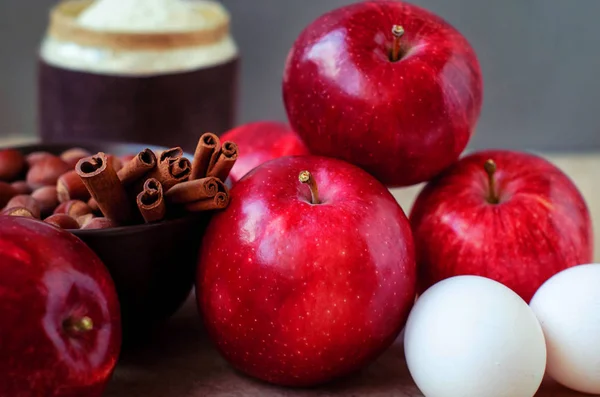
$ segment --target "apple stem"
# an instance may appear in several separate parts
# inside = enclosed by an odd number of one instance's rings
[[[497,166],[493,159],[489,159],[484,163],[484,168],[488,176],[489,190],[487,199],[489,203],[494,204],[499,204],[499,198],[496,189],[496,185],[494,176],[497,169]]]
[[[317,184],[312,175],[309,171],[302,171],[299,175],[299,180],[300,182],[309,186],[311,193],[311,200],[312,204],[320,204]]]
[[[392,33],[394,37],[392,50],[391,61],[395,62],[399,60],[401,55],[401,43],[400,39],[404,34],[405,32],[402,26],[398,25],[393,25],[392,29]]]
[[[64,321],[63,326],[67,331],[78,334],[88,332],[94,329],[94,325],[92,320],[89,316],[85,316],[80,318],[73,317],[69,317],[68,319]]]

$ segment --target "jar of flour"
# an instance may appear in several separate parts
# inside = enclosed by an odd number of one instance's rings
[[[205,132],[223,133],[234,125],[238,82],[238,50],[230,34],[228,13],[219,2],[205,0],[68,0],[60,3],[51,11],[48,29],[40,49],[38,107],[39,134],[45,142],[104,140],[138,142],[168,146],[181,146],[192,152],[200,135]]]

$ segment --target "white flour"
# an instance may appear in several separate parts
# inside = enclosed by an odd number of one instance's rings
[[[41,46],[41,57],[50,64],[69,69],[105,74],[128,75],[152,75],[187,71],[214,66],[228,61],[237,56],[238,50],[231,36],[226,34],[220,41],[209,44],[192,47],[160,50],[120,50],[109,48],[90,47],[46,37]],[[177,0],[98,0],[90,6],[77,18],[79,23],[89,29],[104,32],[108,31],[128,33],[138,33],[142,32],[161,33],[209,29],[223,22],[229,15],[224,7],[216,1],[202,0],[187,1]]]
[[[78,22],[84,27],[95,30],[129,32],[164,32],[196,30],[210,28],[214,23],[215,17],[211,18],[211,13],[220,12],[227,13],[218,3],[206,1],[158,0],[98,0],[79,15]]]

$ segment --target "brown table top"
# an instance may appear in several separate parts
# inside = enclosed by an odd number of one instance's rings
[[[179,313],[154,337],[151,345],[137,352],[129,353],[123,356],[112,381],[106,393],[106,397],[197,397],[220,396],[242,397],[250,396],[299,397],[352,396],[374,396],[418,397],[423,396],[412,381],[405,362],[401,336],[392,347],[370,366],[349,379],[338,381],[330,385],[313,389],[301,390],[279,388],[255,381],[236,372],[220,357],[207,338],[196,310],[194,299],[190,299]],[[536,396],[543,397],[568,397],[583,396],[583,394],[570,391],[548,380]]]

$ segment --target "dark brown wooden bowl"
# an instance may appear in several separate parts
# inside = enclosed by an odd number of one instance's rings
[[[121,305],[123,329],[125,339],[128,344],[146,339],[156,327],[161,325],[182,306],[192,289],[198,254],[202,237],[210,215],[205,213],[156,223],[97,230],[70,230],[93,249],[108,268],[115,282]],[[73,147],[82,147],[93,152],[101,151],[119,156],[130,153],[136,153],[147,147],[156,150],[165,149],[150,145],[111,143],[73,143],[71,144],[36,144],[16,146],[25,154],[37,151],[46,151],[56,154]]]

